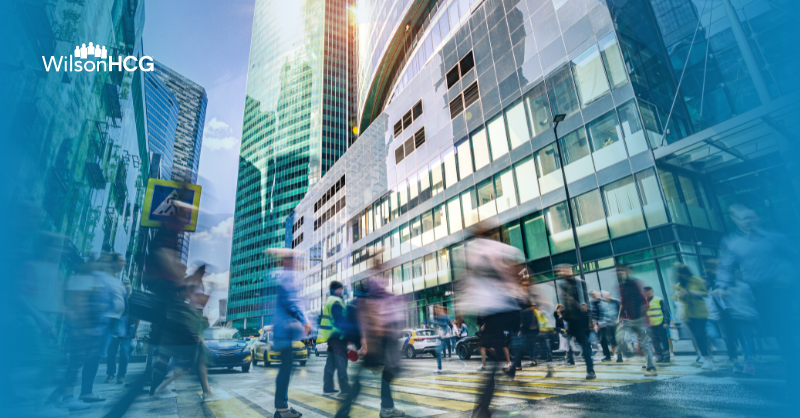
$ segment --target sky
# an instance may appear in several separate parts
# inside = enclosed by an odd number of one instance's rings
[[[251,32],[253,16],[254,0],[186,0],[154,1],[145,1],[145,22],[143,34],[143,46],[145,54],[150,56],[205,88],[208,98],[198,177],[202,190],[197,230],[190,239],[189,268],[203,263],[207,264],[206,287],[212,291],[208,316],[213,321],[218,314],[218,298],[227,298],[236,185]]]

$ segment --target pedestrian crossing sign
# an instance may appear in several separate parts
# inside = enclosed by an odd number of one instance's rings
[[[196,230],[201,187],[197,185],[156,179],[149,179],[145,196],[141,225],[147,227],[160,227],[166,222],[178,222],[184,225],[183,230],[192,232]]]

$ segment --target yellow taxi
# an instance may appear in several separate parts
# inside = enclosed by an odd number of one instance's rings
[[[263,362],[263,366],[268,366],[272,363],[281,362],[280,351],[273,351],[273,332],[270,330],[264,330],[256,341],[251,345],[250,360],[253,366],[257,366],[259,362]],[[305,365],[308,359],[308,352],[304,343],[300,341],[293,341],[292,344],[293,357],[292,361],[298,361],[302,367]]]

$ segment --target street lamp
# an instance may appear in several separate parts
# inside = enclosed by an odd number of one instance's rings
[[[569,190],[567,186],[567,181],[564,166],[562,165],[561,170],[566,198],[566,202],[570,219],[571,228],[573,233],[573,239],[576,253],[579,272],[581,279],[584,279],[582,262],[575,223],[575,218],[571,207]],[[558,154],[560,160],[562,153],[557,133],[557,125],[566,118],[566,114],[559,114],[554,116],[553,120],[554,126],[554,135],[557,141],[555,141]]]

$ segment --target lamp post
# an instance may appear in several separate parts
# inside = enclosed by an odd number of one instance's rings
[[[562,165],[561,169],[569,218],[573,234],[573,238],[579,271],[581,279],[584,279],[582,262],[575,223],[575,219],[573,213],[570,202],[570,194],[567,185],[567,181],[565,171],[565,167]],[[560,146],[560,142],[557,133],[557,125],[566,118],[566,114],[559,114],[554,116],[553,120],[554,126],[554,135],[557,141],[555,141],[558,154],[559,154],[559,160],[563,154]]]

